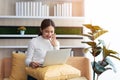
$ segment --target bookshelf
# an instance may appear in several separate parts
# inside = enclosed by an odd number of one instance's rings
[[[53,20],[56,24],[56,26],[81,26],[81,24],[83,24],[85,22],[84,19],[85,21],[84,16],[84,0],[4,0],[0,0],[0,25],[5,26],[9,26],[7,25],[14,26],[36,26],[40,25],[41,21],[46,18],[48,18],[53,19]],[[16,16],[16,2],[20,2],[18,1],[43,1],[43,2],[45,1],[45,3],[49,4],[50,8],[49,16]],[[60,4],[65,2],[71,2],[72,4],[72,16],[54,16],[54,9],[53,5],[57,4],[58,3]]]
[[[39,1],[44,3],[42,4],[46,4],[49,5],[50,13],[49,11],[49,16],[47,16],[47,17],[51,16],[57,18],[61,17],[65,17],[66,19],[66,16],[61,16],[57,15],[59,16],[54,16],[54,10],[55,12],[54,7],[56,4],[73,3],[72,4],[72,11],[71,15],[72,13],[71,17],[83,17],[84,15],[84,0],[31,0],[33,1],[29,0],[0,0],[0,18],[5,18],[3,17],[7,18],[8,17],[9,18],[14,16],[15,19],[15,17],[18,18],[20,17],[16,15],[16,2],[39,2]],[[34,15],[31,16],[30,14],[30,17],[36,18],[35,17]],[[45,18],[42,16],[40,17],[39,15],[39,18]],[[22,16],[21,14],[20,18]],[[28,17],[29,17],[29,15],[27,15]],[[70,17],[69,15],[68,17]],[[38,18],[38,15],[37,16]]]

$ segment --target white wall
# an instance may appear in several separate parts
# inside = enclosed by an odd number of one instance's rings
[[[120,43],[119,45],[120,38],[119,36],[120,32],[119,27],[120,29],[120,9],[119,11],[120,5],[120,0],[85,0],[85,9],[86,23],[90,23],[94,25],[98,25],[107,30],[108,30],[108,33],[106,33],[99,38],[103,40],[104,40],[106,44],[106,46],[110,49],[117,51],[119,54],[120,52]],[[119,80],[118,74],[119,75],[120,75],[119,71],[116,71],[118,72],[114,74],[114,72],[108,72],[110,71],[103,73],[104,74],[100,76],[99,80],[113,80],[114,77],[114,80]],[[92,58],[92,57],[90,54],[86,56],[89,57],[91,60]],[[120,64],[117,64],[118,68],[120,65]],[[99,60],[101,58],[100,56]],[[116,64],[116,61],[115,62]]]
[[[119,44],[120,38],[119,36],[120,32],[119,30],[120,26],[120,9],[119,11],[120,5],[119,6],[120,2],[119,0],[84,0],[86,1],[85,6],[85,10],[86,22],[89,23],[90,23],[101,26],[103,28],[109,31],[109,32],[102,36],[101,39],[104,39],[107,45],[109,45],[108,47],[117,51],[120,53],[120,49],[118,48],[120,48]]]

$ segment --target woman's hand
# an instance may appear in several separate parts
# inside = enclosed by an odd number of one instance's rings
[[[50,37],[50,41],[53,46],[53,47],[57,46],[56,34],[52,34],[51,39]]]
[[[29,65],[30,67],[35,68],[40,67],[40,63],[36,62],[31,62]]]

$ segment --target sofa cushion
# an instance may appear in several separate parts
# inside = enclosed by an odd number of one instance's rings
[[[26,68],[25,63],[25,54],[21,53],[22,54],[18,53],[13,53],[12,56],[12,66],[11,73],[9,78],[11,79],[9,80],[26,80],[27,78],[27,77],[25,70],[25,66]]]
[[[70,80],[88,80],[84,77],[76,77],[78,78],[67,79]],[[11,80],[9,78],[5,78],[4,80]]]
[[[70,80],[88,80],[84,77],[75,77],[77,78],[67,79]]]
[[[63,65],[55,65],[47,66],[42,68],[42,67],[34,69],[30,67],[26,67],[26,72],[30,75],[39,80],[64,80],[73,78],[78,77],[82,76],[81,75],[81,74],[80,70],[77,69],[71,66],[66,64],[61,64]]]
[[[11,80],[9,78],[5,78],[2,80]]]

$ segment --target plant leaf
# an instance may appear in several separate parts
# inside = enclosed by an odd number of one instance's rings
[[[91,24],[83,24],[83,26],[84,26],[89,29],[90,29],[92,33],[96,33],[98,30],[102,30],[102,28],[98,26],[94,26]]]
[[[92,24],[84,24],[82,25],[89,29],[93,28],[92,27]]]
[[[95,29],[93,30],[102,30],[102,28],[98,26],[91,26]]]
[[[111,54],[118,54],[116,51],[108,49],[104,46],[103,47],[103,57],[105,58]]]
[[[88,41],[90,42],[84,42],[84,41],[81,43],[85,43],[92,47],[92,48],[96,46],[96,43],[94,42]]]
[[[93,50],[92,54],[95,58],[97,56],[101,53],[102,49],[101,47],[97,47],[93,48],[92,52]]]
[[[88,34],[82,34],[82,35],[87,37],[91,40],[93,40],[93,36],[92,36]]]
[[[99,74],[103,73],[106,69],[105,70],[104,66],[102,66],[96,62],[94,62],[93,65],[93,69],[95,72],[95,73]],[[95,66],[94,67],[94,65],[95,65]]]
[[[93,38],[95,39],[107,32],[109,31],[106,30],[101,30],[97,32],[93,35]]]
[[[104,41],[99,39],[98,41],[99,41],[98,45],[101,44],[104,46],[105,46],[105,42]]]
[[[108,55],[116,59],[120,60],[120,58],[116,56],[112,55]]]
[[[84,48],[83,51],[85,53],[87,53],[89,50],[89,48]]]

